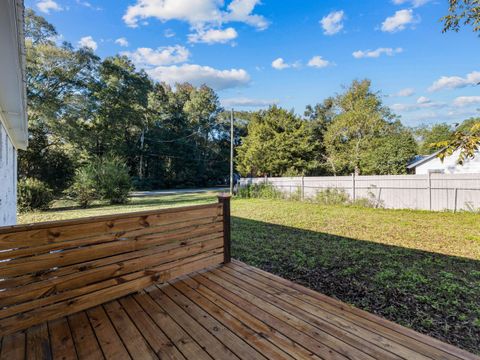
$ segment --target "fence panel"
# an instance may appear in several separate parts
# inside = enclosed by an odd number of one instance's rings
[[[368,198],[382,207],[396,209],[415,209],[439,211],[448,210],[454,211],[463,210],[480,210],[480,174],[439,174],[434,173],[425,175],[393,175],[359,176],[302,177],[242,178],[239,186],[246,186],[250,184],[270,183],[286,195],[301,194],[305,199],[312,198],[320,191],[333,188],[344,190],[352,199]]]

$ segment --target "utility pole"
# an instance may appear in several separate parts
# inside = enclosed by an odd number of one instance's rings
[[[230,138],[231,143],[230,150],[230,194],[233,195],[233,190],[234,186],[233,181],[233,167],[234,147],[234,111],[232,107],[231,111]]]

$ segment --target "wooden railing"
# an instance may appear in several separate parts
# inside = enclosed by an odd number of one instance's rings
[[[219,203],[213,204],[70,220],[13,226],[0,228],[0,300],[0,336],[89,308],[142,289],[158,282],[164,282],[189,273],[230,260],[230,197],[219,195]]]

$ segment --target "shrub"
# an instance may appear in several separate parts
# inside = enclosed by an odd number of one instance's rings
[[[318,191],[315,198],[315,202],[324,205],[344,205],[349,203],[350,199],[348,194],[342,189],[332,188],[328,188],[324,190]]]
[[[367,197],[358,198],[354,201],[352,201],[352,205],[355,206],[369,208],[382,208],[384,207],[384,203],[382,200],[378,200],[375,195],[372,191],[368,191],[367,196]]]
[[[238,195],[241,198],[257,198],[276,199],[283,198],[282,192],[276,189],[272,184],[266,183],[262,183],[260,184],[254,184],[245,186],[239,188]]]
[[[77,170],[75,174],[74,181],[68,192],[70,196],[78,202],[81,207],[85,208],[89,206],[98,196],[96,180],[96,174],[95,167],[91,164],[89,164]]]
[[[101,198],[107,200],[112,204],[125,204],[128,200],[128,195],[132,187],[132,184],[127,165],[126,165],[124,160],[119,157],[113,156],[105,156],[107,157],[95,159],[97,189]]]
[[[18,184],[18,209],[22,212],[30,211],[35,210],[46,210],[50,207],[50,203],[54,200],[53,191],[43,182],[37,179],[33,178],[28,178],[24,179],[21,179]]]

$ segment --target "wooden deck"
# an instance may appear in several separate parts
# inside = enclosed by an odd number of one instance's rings
[[[163,285],[153,285],[140,292],[61,318],[49,321],[6,336],[1,341],[1,359],[131,359],[305,359],[480,359],[474,355],[424,335],[420,334],[258,269],[235,262],[185,276]]]

